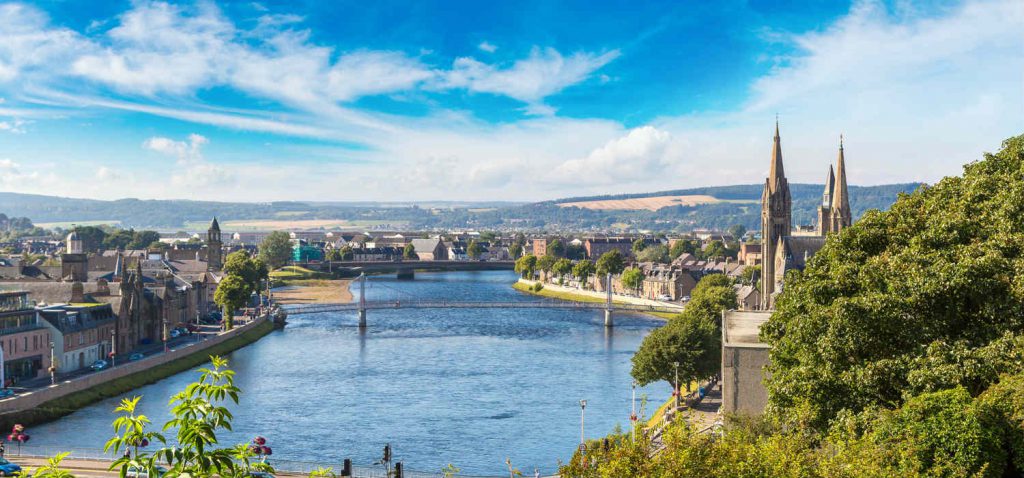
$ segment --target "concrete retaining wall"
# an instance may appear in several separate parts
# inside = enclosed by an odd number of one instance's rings
[[[204,341],[169,352],[151,356],[137,361],[80,377],[60,382],[55,385],[14,396],[0,401],[0,414],[4,414],[36,408],[45,403],[100,386],[115,380],[184,358],[203,353],[215,346],[254,330],[267,327],[268,319],[260,318],[250,323],[219,334]]]
[[[769,363],[769,349],[765,347],[736,347],[727,345],[723,347],[722,374],[722,394],[723,400],[722,409],[723,413],[733,413],[753,415],[760,415],[764,410],[768,400],[767,392],[763,382],[764,367]]]

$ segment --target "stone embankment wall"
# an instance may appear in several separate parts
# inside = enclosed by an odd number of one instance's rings
[[[250,323],[219,334],[195,344],[102,371],[60,382],[54,385],[11,397],[0,401],[0,429],[10,428],[13,423],[31,424],[48,421],[100,400],[123,393],[207,362],[210,355],[224,355],[255,341],[272,331],[274,327],[272,322],[265,318],[259,318]]]

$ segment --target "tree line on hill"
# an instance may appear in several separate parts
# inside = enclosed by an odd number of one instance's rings
[[[452,229],[481,229],[522,228],[560,230],[614,229],[624,224],[633,229],[664,231],[704,228],[723,229],[736,223],[753,229],[759,225],[761,185],[737,185],[629,195],[606,196],[610,198],[647,197],[665,194],[706,194],[722,199],[754,201],[749,203],[720,203],[689,206],[668,206],[655,211],[603,211],[556,205],[567,200],[502,206],[479,210],[468,207],[428,208],[392,205],[287,202],[259,203],[235,203],[202,201],[125,199],[113,201],[85,200],[0,192],[0,201],[12,212],[42,221],[89,221],[116,220],[129,227],[183,228],[187,223],[204,222],[215,216],[241,220],[286,218],[290,220],[319,219],[384,222],[411,229],[447,228]],[[897,184],[881,186],[850,187],[851,207],[855,217],[871,209],[885,210],[899,193],[913,191],[919,184]],[[796,224],[814,223],[823,185],[792,184],[793,218]]]

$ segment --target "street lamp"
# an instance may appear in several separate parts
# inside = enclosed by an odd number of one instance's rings
[[[631,414],[630,418],[632,425],[632,440],[635,444],[636,432],[636,427],[638,419],[636,412],[636,388],[637,384],[636,380],[632,380],[632,393]]]
[[[167,322],[166,317],[163,317],[162,322],[162,338],[164,346],[164,353],[168,352],[168,339]]]
[[[673,362],[675,370],[674,386],[674,390],[673,394],[675,398],[675,407],[678,408],[679,406],[679,400],[680,396],[679,383],[678,372],[679,362]]]
[[[51,364],[49,370],[51,377],[51,385],[55,385],[55,380],[56,366],[55,355],[54,342],[50,341],[50,352]]]
[[[584,430],[585,416],[585,408],[588,401],[584,399],[580,399],[579,403],[581,407],[581,435],[580,446],[581,456],[585,458],[585,452],[586,448],[585,443],[585,434]]]
[[[111,328],[111,352],[110,350],[111,367],[114,367],[116,364],[116,329]]]

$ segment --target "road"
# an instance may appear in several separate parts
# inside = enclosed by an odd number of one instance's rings
[[[193,344],[217,334],[220,330],[220,326],[214,325],[202,325],[198,332],[171,339],[167,345],[169,350],[173,350]],[[45,376],[21,382],[9,388],[17,393],[21,393],[50,386],[52,381],[49,376]],[[57,383],[96,372],[89,367],[85,368],[66,373],[58,373],[56,377]],[[163,343],[155,343],[137,348],[132,353],[141,353],[147,357],[163,353]],[[128,354],[117,356],[116,367],[128,363]],[[241,320],[248,320],[239,317],[236,321]]]

